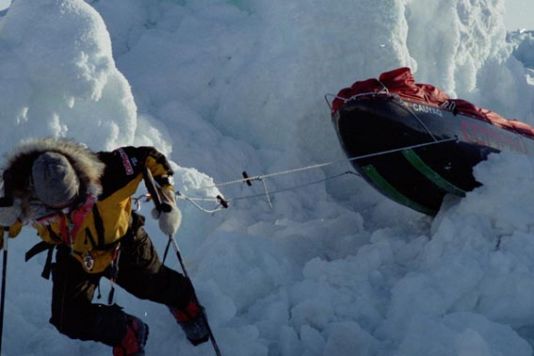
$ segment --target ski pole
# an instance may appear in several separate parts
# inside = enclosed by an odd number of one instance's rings
[[[155,185],[154,179],[151,173],[148,169],[145,169],[143,173],[145,183],[146,187],[152,198],[155,206],[158,212],[168,212],[173,208],[168,203],[162,202]],[[193,297],[197,303],[199,301],[194,287],[192,281],[187,272],[180,250],[176,241],[172,235],[168,235],[169,243],[172,244],[184,275],[190,281],[192,288]],[[217,356],[222,356],[220,349],[209,324],[206,313],[202,312],[202,317],[206,325],[210,341]]]
[[[210,341],[212,345],[217,356],[222,356],[220,349],[217,343],[210,326],[207,318],[206,313],[202,312],[202,317],[206,325]],[[192,286],[192,282],[188,274],[184,263],[177,243],[175,239],[172,235],[167,236],[172,242],[172,244],[185,277],[189,280]],[[196,294],[195,288],[193,286],[193,296],[198,303],[198,298]]]
[[[0,301],[0,354],[1,356],[2,344],[3,334],[4,312],[5,301],[6,285],[7,266],[8,250],[8,243],[9,235],[8,237],[9,227],[3,227],[4,232],[5,236],[4,235],[3,258],[2,277],[2,281]]]

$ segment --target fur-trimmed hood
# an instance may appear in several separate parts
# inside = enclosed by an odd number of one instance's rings
[[[91,152],[86,146],[71,140],[60,138],[43,138],[25,141],[16,147],[14,151],[6,157],[6,163],[3,170],[4,186],[4,194],[22,198],[26,196],[29,192],[30,184],[31,170],[33,163],[38,156],[45,152],[55,152],[64,155],[68,160],[74,169],[82,185],[86,192],[98,196],[102,190],[100,183],[100,178],[103,174],[105,166],[98,158],[95,153]]]

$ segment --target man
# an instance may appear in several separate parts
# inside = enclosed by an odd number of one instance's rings
[[[144,228],[144,217],[132,211],[132,197],[143,178],[143,173],[148,169],[154,178],[162,200],[173,208],[166,212],[156,213],[160,228],[166,236],[175,234],[181,222],[181,214],[175,203],[174,189],[170,180],[173,173],[164,155],[152,147],[123,147],[110,152],[93,153],[84,146],[69,140],[47,138],[22,143],[8,158],[3,171],[4,196],[0,201],[0,226],[9,227],[9,237],[17,236],[23,224],[31,224],[45,242],[57,247],[55,263],[51,266],[53,283],[51,323],[62,333],[72,338],[97,341],[112,346],[114,356],[144,355],[144,347],[148,334],[148,326],[137,317],[124,313],[118,305],[92,304],[93,295],[101,277],[106,277],[137,297],[166,305],[181,326],[192,344],[197,345],[208,340],[209,334],[203,310],[196,300],[190,281],[181,274],[162,265]]]

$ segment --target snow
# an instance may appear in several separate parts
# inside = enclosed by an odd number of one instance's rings
[[[349,170],[332,125],[323,95],[398,66],[412,66],[418,81],[426,82],[506,116],[534,124],[533,49],[531,35],[511,36],[504,24],[505,0],[387,0],[287,1],[247,0],[147,1],[15,0],[0,21],[0,152],[5,153],[21,140],[40,136],[72,137],[99,151],[125,145],[155,145],[174,161],[176,185],[183,197],[210,198],[222,193],[231,202],[231,208],[207,215],[185,199],[179,202],[185,220],[176,238],[223,355],[377,355],[384,356],[453,355],[532,355],[534,343],[534,227],[532,220],[534,165],[532,158],[510,153],[495,155],[475,168],[475,177],[485,184],[460,200],[447,199],[435,220],[389,201],[353,174],[327,179]],[[24,252],[38,241],[31,227],[10,243],[3,355],[111,355],[110,348],[93,342],[82,342],[60,335],[49,323],[51,283],[39,277],[45,255],[23,262]],[[118,291],[116,302],[149,323],[151,331],[146,350],[148,355],[213,355],[210,343],[192,348],[165,308]],[[336,161],[330,165],[265,179],[269,192],[320,180],[324,182],[270,195],[270,207],[261,182],[214,187],[215,183],[240,179],[242,171],[254,176]],[[148,218],[147,230],[162,253],[166,243],[155,222]],[[165,263],[180,270],[175,256],[171,252]],[[110,285],[103,280],[101,302],[105,302]],[[195,200],[202,207],[213,208],[213,201]],[[143,203],[142,212],[150,216],[150,204]]]

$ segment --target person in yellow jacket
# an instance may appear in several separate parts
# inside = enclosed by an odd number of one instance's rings
[[[202,308],[195,299],[191,282],[181,274],[162,264],[144,227],[144,217],[132,211],[132,196],[142,181],[145,169],[151,172],[163,201],[172,207],[171,211],[155,214],[164,235],[174,235],[181,224],[181,214],[175,203],[174,187],[171,183],[172,170],[165,156],[153,147],[122,147],[110,152],[92,152],[83,145],[70,140],[47,138],[24,142],[9,155],[3,170],[3,196],[0,200],[0,225],[7,228],[9,237],[17,236],[23,225],[31,224],[43,241],[56,247],[55,261],[52,265],[52,313],[50,321],[60,332],[72,338],[102,342],[112,347],[114,356],[143,355],[149,327],[137,317],[127,314],[117,305],[106,305],[91,303],[101,277],[109,278],[133,295],[166,305],[182,328],[191,343],[197,345],[208,340],[209,334]]]

